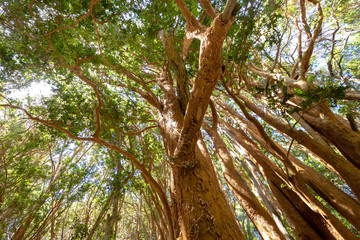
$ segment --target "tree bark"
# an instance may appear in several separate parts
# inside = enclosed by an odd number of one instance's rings
[[[341,152],[356,168],[360,169],[360,134],[354,131],[350,128],[346,126],[341,122],[334,116],[325,119],[320,117],[319,118],[315,118],[304,113],[303,117],[307,122],[311,126],[317,131],[333,143]]]
[[[246,106],[254,112],[265,121],[275,128],[279,131],[289,136],[308,149],[318,156],[336,170],[340,175],[346,182],[352,190],[355,196],[360,200],[360,170],[356,167],[352,163],[342,156],[337,154],[329,145],[323,144],[315,139],[304,132],[300,130],[292,129],[287,125],[274,118],[268,114],[265,113],[247,99],[241,96],[237,96],[243,100]],[[331,124],[326,127],[328,130],[331,128]],[[357,135],[359,133],[353,132]],[[352,131],[351,129],[348,130]]]
[[[289,159],[294,166],[298,174],[300,174],[307,185],[312,188],[315,192],[332,206],[336,210],[360,231],[360,220],[358,217],[360,214],[360,204],[347,194],[345,193],[327,179],[312,168],[304,164],[299,160],[292,155],[288,154]],[[231,117],[236,121],[240,123],[245,124],[247,131],[261,146],[276,157],[277,155],[275,151],[269,147],[267,143],[262,139],[257,130],[252,124],[247,121],[241,116],[231,109],[226,109],[232,113]],[[282,150],[284,154],[288,151],[278,145],[278,148]]]
[[[219,155],[221,163],[222,170],[226,181],[231,190],[238,201],[252,221],[263,239],[286,239],[283,235],[273,219],[270,215],[261,205],[255,197],[251,195],[251,193],[247,187],[243,183],[240,176],[235,169],[231,155],[215,129],[211,129],[207,124],[203,124],[204,127],[208,134],[212,137],[216,150]]]
[[[174,161],[172,165],[174,189],[177,205],[178,222],[180,227],[182,239],[246,239],[241,231],[221,190],[210,158],[207,158],[200,146],[195,146],[195,158],[191,158],[192,155],[184,155],[180,161]],[[166,100],[168,102],[162,113],[162,117],[159,123],[165,146],[170,159],[173,158],[179,137],[183,120],[183,115],[179,103],[174,94],[173,97]]]
[[[276,197],[279,201],[283,209],[287,214],[287,216],[292,222],[298,235],[305,238],[310,237],[309,239],[318,239],[318,236],[328,239],[356,239],[356,237],[343,225],[325,208],[319,204],[303,185],[303,184],[300,180],[298,183],[296,179],[289,179],[291,182],[284,181],[288,178],[264,155],[246,134],[239,129],[236,130],[228,125],[225,126],[234,134],[236,141],[248,151],[255,158],[257,163],[262,167],[262,174],[267,177],[267,181]]]
[[[185,114],[183,110],[186,97],[175,95],[170,82],[167,85],[164,103],[159,124],[168,156],[171,160],[172,166],[174,189],[176,198],[178,219],[182,239],[245,239],[244,235],[240,229],[220,187],[210,158],[206,157],[205,149],[197,144],[204,115],[210,101],[210,97],[221,73],[222,62],[221,57],[222,47],[227,31],[235,19],[233,9],[236,1],[230,0],[227,9],[230,13],[224,14],[225,20],[219,14],[209,28],[202,28],[200,36],[201,43],[199,69],[196,76],[194,85],[187,104]],[[190,28],[200,25],[187,9],[183,1],[177,0],[176,2],[184,15]],[[183,87],[176,92],[181,95],[187,89]],[[184,81],[184,78],[180,78],[176,81]],[[169,61],[173,58],[168,55]],[[181,83],[176,85],[181,88]],[[167,46],[163,41],[163,47]]]
[[[289,240],[293,239],[288,232],[286,228],[283,223],[279,213],[277,210],[279,207],[276,210],[274,205],[273,204],[274,200],[272,199],[273,197],[268,191],[264,191],[262,190],[266,187],[263,186],[263,188],[260,186],[264,184],[258,180],[253,173],[244,162],[241,161],[241,165],[245,170],[252,182],[254,186],[254,188],[261,200],[270,214],[274,220],[279,229],[285,238],[285,239]],[[278,206],[278,204],[275,205]],[[246,161],[249,162],[251,161]],[[271,199],[272,201],[269,200]]]

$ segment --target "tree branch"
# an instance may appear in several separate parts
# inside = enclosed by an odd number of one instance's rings
[[[200,3],[206,12],[207,14],[208,15],[213,19],[219,14],[218,11],[213,8],[209,0],[199,0]]]
[[[310,58],[311,58],[313,51],[315,43],[315,41],[319,34],[320,34],[323,20],[323,16],[322,9],[319,1],[317,4],[316,2],[318,14],[319,14],[319,19],[316,27],[313,34],[309,40],[307,49],[304,52],[300,62],[300,69],[299,78],[304,80],[305,79],[305,75],[309,67]],[[312,1],[313,3],[316,1]]]
[[[177,51],[171,39],[166,30],[161,30],[158,34],[159,39],[161,40],[167,56],[174,70],[175,75],[176,87],[176,91],[178,99],[179,99],[181,108],[184,114],[189,100],[189,84],[188,75],[185,66],[184,62]]]
[[[235,16],[237,12],[240,8],[240,6],[237,2],[236,0],[228,0],[224,9],[221,15],[222,17],[223,22],[226,23],[228,22],[231,16]]]
[[[181,12],[185,18],[185,19],[187,23],[188,27],[193,28],[195,28],[200,29],[202,25],[200,23],[193,15],[189,10],[186,5],[184,1],[182,0],[175,0],[175,2],[180,9]]]
[[[220,15],[214,19],[212,24],[204,34],[201,42],[199,67],[186,111],[178,143],[174,153],[173,161],[180,166],[189,167],[193,167],[196,162],[195,149],[203,119],[209,103],[212,92],[217,83],[222,72],[221,68],[222,64],[221,51],[227,32],[231,25],[235,21],[235,17],[231,17],[227,23],[225,23]]]
[[[103,105],[98,86],[89,79],[82,75],[82,73],[78,71],[76,71],[74,67],[69,68],[82,80],[87,84],[91,86],[93,89],[95,93],[98,103],[98,105],[95,110],[95,120],[97,128],[96,129],[94,135],[94,137],[99,137],[101,129],[101,125],[100,112],[102,105]]]
[[[165,194],[163,190],[159,184],[151,175],[151,174],[141,162],[140,162],[130,153],[113,144],[94,136],[90,138],[85,138],[76,136],[66,129],[56,124],[51,121],[44,120],[37,117],[32,116],[26,109],[10,104],[0,104],[0,107],[8,107],[19,110],[23,111],[30,119],[48,126],[53,127],[67,134],[69,138],[81,141],[89,141],[100,144],[121,154],[126,157],[140,170],[145,181],[151,185],[159,196],[163,205],[164,205],[166,218],[168,222],[168,226],[170,234],[170,239],[174,240],[174,232],[172,220],[170,207]]]
[[[0,107],[11,107],[9,108],[20,110],[26,114],[28,118],[37,122],[39,122],[43,124],[57,129],[65,133],[70,138],[81,141],[92,141],[93,138],[85,137],[80,137],[76,136],[73,134],[68,130],[58,125],[59,124],[53,121],[44,120],[37,117],[35,117],[31,114],[25,109],[11,104],[0,104]]]

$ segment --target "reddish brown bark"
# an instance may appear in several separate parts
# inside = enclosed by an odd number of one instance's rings
[[[197,147],[203,118],[208,106],[212,92],[221,73],[221,50],[226,34],[234,19],[231,11],[226,16],[229,20],[223,21],[223,16],[219,15],[215,18],[211,26],[206,29],[198,23],[185,6],[183,0],[176,1],[185,17],[190,29],[199,30],[201,43],[199,68],[191,94],[184,114],[182,110],[185,103],[183,96],[177,96],[171,87],[167,88],[164,107],[161,112],[160,127],[167,153],[171,160],[173,173],[174,193],[176,200],[177,212],[181,233],[180,238],[185,239],[245,239],[220,188],[211,160],[206,154],[204,149]],[[168,58],[176,61],[171,64],[180,63],[167,52]],[[183,81],[178,77],[175,81]],[[181,91],[176,92],[181,95]]]
[[[288,212],[287,216],[292,222],[295,227],[295,231],[301,236],[311,237],[308,239],[317,239],[316,235],[318,235],[326,239],[355,239],[357,238],[325,208],[319,203],[317,201],[304,185],[301,179],[296,179],[300,176],[287,177],[265,156],[245,133],[239,129],[236,130],[229,125],[225,124],[228,129],[235,134],[235,139],[242,146],[255,158],[257,163],[262,167],[262,173],[267,179],[268,184],[272,186],[272,190],[282,206],[284,211]],[[291,205],[293,206],[291,210]]]
[[[241,180],[239,175],[235,169],[231,155],[215,129],[210,129],[210,127],[205,124],[204,127],[208,134],[212,137],[216,150],[219,153],[223,173],[226,181],[231,190],[238,201],[252,221],[259,232],[263,239],[285,239],[285,238],[276,224],[274,220],[266,210],[262,206],[255,197],[252,196],[250,192]]]
[[[295,140],[300,144],[304,146],[314,153],[331,166],[333,167],[347,183],[352,190],[355,195],[359,200],[360,197],[360,170],[353,164],[343,157],[335,152],[329,145],[323,144],[315,139],[304,132],[300,130],[291,129],[289,126],[281,122],[268,114],[265,113],[247,99],[241,96],[237,96],[244,102],[247,107],[253,111],[260,117],[268,123],[279,131],[289,136]],[[330,131],[335,132],[331,128],[330,123],[326,128]],[[350,151],[350,146],[344,146]],[[351,145],[355,148],[356,145]],[[333,138],[337,138],[334,135]]]
[[[198,147],[195,147],[196,159],[189,159],[183,158],[180,162],[185,162],[196,163],[193,165],[179,165],[175,163],[172,167],[173,171],[174,194],[176,198],[177,213],[172,216],[179,216],[178,221],[180,227],[182,239],[245,239],[238,226],[227,202],[220,188],[210,159],[205,157]],[[174,100],[173,104],[166,104],[172,109],[165,107],[163,113],[163,117],[160,123],[161,132],[163,136],[165,145],[170,158],[173,156],[176,145],[183,116],[181,110],[179,102],[174,98],[167,101]]]
[[[229,206],[219,186],[215,173],[209,160],[202,156],[200,150],[196,151],[199,155],[198,162],[194,168],[182,168],[174,170],[174,177],[176,184],[177,201],[180,202],[178,210],[180,215],[179,222],[183,239],[245,239],[237,224]]]
[[[303,116],[306,121],[317,131],[324,136],[334,144],[342,153],[356,168],[360,169],[360,134],[352,130],[350,127],[346,126],[341,122],[334,116],[330,116],[329,118],[325,119],[320,117],[316,118],[304,114]]]
[[[360,214],[360,207],[359,203],[352,198],[341,190],[322,175],[312,168],[304,164],[299,160],[292,155],[288,154],[289,159],[294,166],[298,174],[300,174],[307,185],[309,186],[343,216],[358,229],[360,229],[360,220],[358,217]],[[256,128],[252,124],[247,121],[240,115],[230,108],[218,101],[219,104],[231,114],[227,116],[233,119],[233,120],[245,125],[248,133],[265,149],[270,153],[271,153],[275,156],[277,156],[276,152],[270,148],[268,143],[261,137]],[[282,149],[283,153],[287,153],[287,150],[283,149],[279,144],[277,148]]]

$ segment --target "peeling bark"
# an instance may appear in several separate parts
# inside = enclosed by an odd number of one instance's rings
[[[225,22],[219,14],[214,20],[211,26],[199,36],[201,41],[199,68],[191,94],[184,114],[175,94],[167,94],[159,125],[168,156],[171,160],[172,166],[174,189],[174,194],[176,198],[177,215],[181,233],[179,237],[183,239],[246,239],[237,224],[218,182],[211,161],[197,144],[200,134],[200,128],[202,124],[203,118],[210,101],[210,97],[220,75],[222,63],[221,56],[222,45],[228,30],[234,20],[233,15]],[[200,25],[187,9],[183,1],[177,0],[176,2],[185,16],[189,28],[201,28]]]

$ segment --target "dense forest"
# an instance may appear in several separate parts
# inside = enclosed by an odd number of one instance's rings
[[[277,240],[304,239],[348,240],[360,238],[360,7],[358,0],[71,0],[0,0],[0,239],[18,240],[63,239],[152,239],[156,240],[267,239]]]

